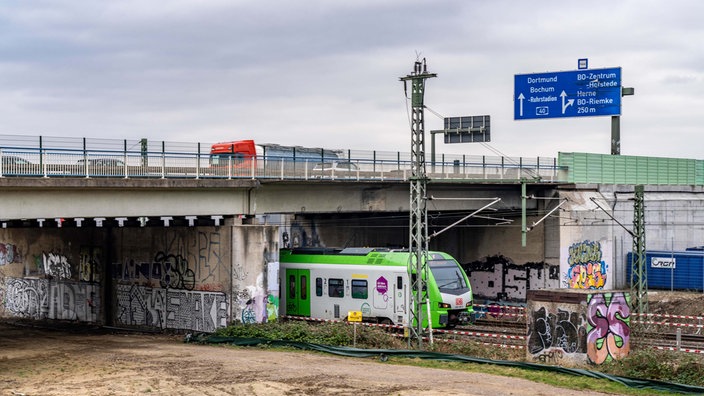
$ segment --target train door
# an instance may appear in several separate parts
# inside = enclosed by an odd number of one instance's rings
[[[310,316],[310,270],[306,269],[294,269],[286,268],[286,315],[301,316]]]
[[[404,281],[406,273],[395,273],[393,283],[394,281],[393,295],[394,313],[400,314],[404,314],[406,310],[406,289],[407,285]]]

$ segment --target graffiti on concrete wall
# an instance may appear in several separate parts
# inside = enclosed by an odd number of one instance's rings
[[[276,321],[278,314],[279,301],[278,294],[278,286],[274,291],[271,284],[265,290],[264,283],[264,273],[257,275],[256,285],[250,285],[235,293],[235,300],[237,303],[237,312],[236,317],[245,324],[260,323]],[[278,273],[278,263],[271,263],[268,272],[270,278],[272,272],[271,268],[271,264],[276,264],[276,273]],[[273,281],[278,284],[276,277]],[[269,278],[270,282],[273,280]]]
[[[16,245],[11,244],[7,243],[0,243],[0,266],[9,264],[14,263],[18,263],[22,262],[22,258],[20,253]]]
[[[566,355],[579,353],[583,354],[587,352],[585,343],[586,321],[583,314],[560,309],[555,312],[549,312],[546,307],[542,306],[529,315],[529,327],[528,344],[529,352],[536,361],[555,363]]]
[[[46,275],[60,279],[70,279],[72,274],[71,269],[71,265],[68,260],[66,256],[56,253],[43,253],[42,258],[42,263],[44,271]]]
[[[225,294],[221,292],[180,290],[147,287],[133,284],[131,285],[117,284],[117,306],[116,321],[122,325],[157,327],[163,329],[183,329],[207,332],[212,332],[216,329],[227,325],[228,319],[228,302]]]
[[[45,319],[75,320],[85,322],[95,322],[99,319],[100,301],[100,289],[99,285],[82,282],[60,280],[15,278],[6,278],[5,289],[5,309],[13,316],[38,320]]]
[[[187,238],[183,233],[169,231],[165,232],[161,250],[164,256],[171,256],[181,261],[189,264],[195,279],[202,283],[217,281],[222,276],[221,271],[229,273],[229,269],[223,267],[223,257],[226,253],[226,248],[221,242],[221,235],[219,231],[214,230],[212,231],[198,231],[193,238],[189,233]],[[177,269],[177,278],[179,273]]]
[[[151,262],[137,262],[133,259],[129,259],[124,263],[113,263],[113,278],[120,281],[124,281],[139,284],[144,286],[177,289],[194,290],[196,286],[196,276],[194,270],[190,267],[188,262],[182,255],[178,255],[162,252],[158,252]]]
[[[158,252],[154,259],[154,264],[161,266],[160,275],[161,273],[160,284],[161,288],[167,288],[193,290],[196,282],[195,277],[195,273],[189,266],[188,260],[180,255],[169,254],[164,252]]]
[[[79,280],[90,282],[99,282],[101,279],[102,263],[102,250],[100,247],[88,246],[82,246],[80,249],[80,256],[78,274],[79,272]]]
[[[574,244],[569,247],[568,260],[569,269],[566,275],[566,279],[570,288],[575,289],[602,289],[606,283],[607,277],[607,265],[602,259],[603,256],[601,242],[585,240]]]
[[[224,252],[221,243],[221,234],[217,231],[205,232],[199,231],[197,237],[193,242],[191,247],[191,251],[195,252],[193,263],[198,270],[197,277],[202,282],[208,282],[218,278],[218,274],[223,265],[222,258]]]
[[[587,325],[587,355],[590,361],[595,364],[600,364],[604,362],[619,359],[628,355],[630,348],[630,297],[627,293],[619,292],[590,295],[588,300]]]
[[[559,288],[559,266],[545,263],[528,263],[521,265],[514,264],[509,258],[499,255],[486,257],[483,261],[461,264],[470,279],[475,297],[498,301],[508,300],[525,302],[527,290],[542,288]]]
[[[229,276],[230,270],[223,265],[222,258],[226,252],[220,240],[220,233],[199,231],[195,237],[186,238],[182,233],[168,232],[164,233],[164,239],[157,244],[165,247],[158,251],[151,260],[138,260],[127,257],[121,262],[115,262],[112,266],[112,278],[119,281],[138,284],[144,286],[188,290],[206,290],[215,291],[223,289],[222,280]]]

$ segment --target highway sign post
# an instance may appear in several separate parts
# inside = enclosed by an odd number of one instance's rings
[[[435,161],[435,135],[441,132],[444,136],[444,143],[453,143],[490,142],[490,115],[482,115],[480,116],[444,117],[444,130],[431,130],[431,162],[432,170],[434,173]]]
[[[553,72],[515,75],[514,94],[514,120],[569,117],[596,116],[610,116],[621,115],[621,67],[602,69],[584,69],[575,71]]]

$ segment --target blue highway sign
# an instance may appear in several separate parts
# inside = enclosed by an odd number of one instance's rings
[[[620,115],[621,109],[621,67],[602,69],[586,69],[574,71],[554,72],[515,75],[514,94],[514,120],[545,118]]]

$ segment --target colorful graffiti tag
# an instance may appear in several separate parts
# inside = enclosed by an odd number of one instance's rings
[[[588,303],[587,326],[587,354],[590,361],[595,364],[600,364],[604,362],[618,359],[627,356],[630,350],[630,296],[622,292],[590,295]]]
[[[566,277],[570,288],[575,289],[601,289],[606,285],[608,265],[602,259],[602,248],[600,242],[586,240],[569,246],[569,255],[568,260],[569,268]]]
[[[240,316],[242,323],[246,324],[272,322],[277,321],[279,303],[278,288],[274,290],[270,287],[267,292],[264,287],[264,273],[258,275],[255,285],[250,285],[236,293],[237,308],[241,312]],[[278,271],[278,263],[269,263],[270,270],[274,267],[275,271]],[[272,280],[276,282],[276,277]]]

